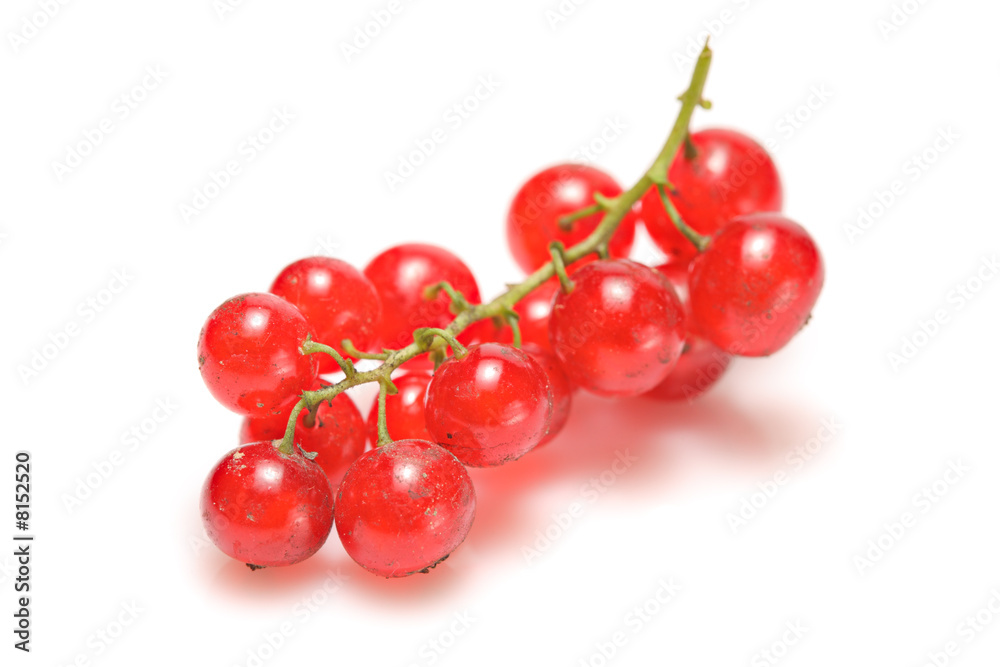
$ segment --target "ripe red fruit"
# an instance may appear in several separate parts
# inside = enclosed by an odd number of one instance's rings
[[[592,233],[603,217],[600,213],[575,221],[570,232],[560,229],[559,222],[562,217],[595,204],[593,194],[600,193],[612,199],[623,191],[611,176],[595,168],[578,164],[562,164],[544,170],[535,175],[522,186],[513,199],[507,217],[507,237],[509,247],[518,265],[528,274],[551,260],[549,246],[552,241],[563,241],[567,248],[580,242]],[[609,246],[610,253],[617,257],[627,257],[633,245],[636,218],[629,214],[621,223]],[[586,259],[572,265],[573,270],[584,264]]]
[[[271,292],[287,300],[300,310],[315,332],[317,342],[326,344],[346,356],[341,344],[341,340],[348,339],[360,350],[365,350],[373,343],[381,313],[381,304],[375,288],[363,274],[348,263],[328,257],[309,257],[290,264],[279,274],[270,288]],[[330,373],[340,370],[333,358],[324,354],[317,354],[320,373]]]
[[[637,395],[651,389],[661,382],[676,365],[684,343],[685,330],[683,307],[673,288],[663,275],[650,268],[629,260],[612,259],[593,262],[573,274],[574,289],[569,293],[560,292],[555,299],[550,321],[550,335],[553,349],[572,383],[594,393],[609,396]]]
[[[360,565],[375,574],[386,577],[401,577],[430,569],[450,555],[466,538],[475,515],[476,496],[470,477],[460,462],[442,447],[426,441],[402,440],[369,451],[351,466],[338,490],[335,514],[337,531],[348,554]]]
[[[394,439],[405,440],[421,440],[434,441],[426,427],[425,416],[425,400],[427,387],[431,380],[431,374],[423,372],[411,372],[401,377],[394,378],[393,382],[397,389],[397,395],[386,395],[386,422],[390,434]],[[378,404],[376,400],[369,413],[367,421],[368,437],[374,446],[378,441],[377,421],[378,417]]]
[[[547,432],[552,411],[552,400],[545,371],[526,353],[513,347],[494,343],[471,346],[462,358],[450,358],[437,369],[427,391],[426,408],[426,425],[436,442],[450,451],[464,464],[477,467],[496,466],[518,458],[537,445]]]
[[[662,382],[649,392],[647,396],[668,401],[691,400],[702,394],[715,384],[722,376],[731,363],[732,357],[717,347],[698,333],[690,306],[689,287],[689,265],[673,263],[659,266],[655,269],[663,274],[673,286],[684,307],[685,313],[686,339],[678,364]]]
[[[549,382],[549,387],[552,397],[553,410],[548,429],[538,446],[544,445],[556,437],[565,425],[569,417],[572,405],[572,397],[574,389],[554,353],[533,343],[526,343],[522,349],[532,357],[545,372]]]
[[[231,298],[213,311],[201,331],[198,343],[199,370],[212,395],[227,408],[243,415],[259,417],[279,414],[305,390],[317,381],[318,371],[315,356],[301,354],[300,345],[314,333],[303,315],[293,306],[278,296],[262,293],[250,293]]]
[[[749,137],[736,131],[721,129],[706,129],[690,135],[698,154],[689,159],[682,147],[669,170],[668,179],[677,193],[669,195],[683,221],[700,234],[710,236],[735,217],[756,212],[777,212],[781,210],[783,197],[780,179],[776,166],[764,148]],[[697,254],[696,248],[676,228],[668,216],[656,188],[652,188],[641,200],[641,217],[652,238],[671,261],[687,262]]]
[[[309,419],[308,412],[304,410],[300,415],[295,429],[294,442],[305,451],[317,454],[315,460],[323,469],[334,487],[340,482],[347,467],[363,453],[366,445],[367,433],[364,421],[358,409],[348,395],[340,393],[331,400],[320,404],[313,419]],[[240,443],[246,443],[283,438],[291,409],[291,405],[283,415],[261,418],[245,418],[240,431]],[[318,383],[310,389],[315,391],[321,387]]]
[[[690,289],[692,310],[698,330],[719,348],[740,356],[767,356],[779,350],[804,326],[819,295],[824,281],[824,264],[814,241],[803,227],[779,214],[765,213],[737,218],[713,236],[710,246],[694,260],[691,266]]]
[[[211,541],[227,555],[253,566],[282,566],[297,563],[314,554],[326,541],[333,524],[333,499],[330,484],[322,468],[297,450],[288,455],[282,454],[271,440],[244,445],[226,454],[209,474],[201,493],[201,508],[204,527]]]
[[[424,297],[425,288],[446,280],[471,303],[478,303],[481,296],[473,274],[460,259],[448,251],[435,246],[422,244],[404,244],[388,249],[373,259],[364,270],[364,275],[371,281],[379,295],[382,305],[382,316],[379,328],[380,346],[397,349],[412,343],[414,329],[424,327],[445,328],[455,316],[450,312],[450,298],[443,292],[431,301]]]

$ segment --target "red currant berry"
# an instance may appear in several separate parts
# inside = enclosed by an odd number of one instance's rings
[[[690,308],[689,287],[689,265],[673,263],[659,266],[655,269],[663,274],[673,286],[684,307],[686,328],[686,341],[677,365],[663,381],[647,394],[651,397],[667,401],[691,400],[702,394],[715,384],[722,376],[731,363],[732,357],[718,348],[698,333]]]
[[[346,354],[341,346],[341,340],[348,339],[361,351],[373,344],[381,312],[381,304],[375,288],[363,274],[348,263],[328,257],[310,257],[292,263],[279,274],[270,288],[271,292],[287,300],[299,309],[316,333],[316,341],[331,346],[342,354]],[[320,373],[338,372],[339,367],[333,358],[324,354],[318,354]]]
[[[595,204],[594,195],[599,193],[610,198],[618,196],[623,191],[611,176],[595,168],[578,164],[562,164],[547,169],[535,175],[524,184],[514,197],[507,216],[507,233],[508,245],[518,265],[527,273],[533,272],[551,259],[549,247],[552,241],[562,241],[567,248],[580,242],[592,233],[602,219],[599,213],[575,221],[570,231],[561,230],[559,223],[562,217]],[[617,257],[627,257],[633,245],[636,216],[628,215],[621,223],[609,246],[610,253]],[[587,260],[573,264],[573,269],[583,265]]]
[[[735,217],[756,212],[776,212],[782,209],[782,188],[777,168],[765,149],[749,137],[736,131],[721,129],[706,129],[690,135],[697,154],[692,158],[687,157],[685,149],[681,149],[670,168],[668,178],[676,193],[669,195],[682,219],[699,234],[710,236]],[[641,200],[641,216],[651,237],[671,261],[689,262],[697,253],[693,244],[678,231],[667,214],[657,190],[653,187]]]
[[[569,417],[572,405],[572,397],[574,389],[567,376],[553,353],[533,343],[524,344],[523,350],[531,356],[542,368],[546,373],[549,383],[549,388],[552,396],[553,410],[548,430],[538,446],[544,445],[553,439],[564,427]]]
[[[675,291],[663,275],[650,268],[631,261],[611,259],[593,262],[573,274],[574,288],[568,294],[560,292],[555,299],[550,322],[550,333],[553,349],[572,383],[594,393],[609,396],[637,395],[650,390],[662,381],[676,365],[683,347],[685,331],[683,307]]]
[[[314,554],[326,541],[333,524],[333,502],[331,486],[322,468],[297,450],[288,455],[282,454],[272,441],[265,441],[244,445],[226,454],[209,474],[201,493],[201,510],[205,530],[214,544],[229,556],[253,566],[281,566],[297,563]]]
[[[391,437],[402,440],[421,440],[434,441],[426,427],[424,407],[427,387],[431,380],[431,374],[423,372],[412,372],[398,378],[392,380],[398,391],[396,395],[386,395],[386,422]],[[377,422],[378,418],[378,403],[376,402],[372,407],[367,420],[368,435],[373,446],[378,442]]]
[[[426,409],[427,428],[436,441],[451,452],[466,465],[479,467],[496,466],[518,458],[536,446],[547,433],[552,411],[552,399],[545,372],[526,352],[493,342],[469,347],[467,354],[459,358],[450,358],[437,369],[427,390]]]
[[[442,447],[426,441],[402,440],[369,451],[351,466],[338,490],[335,513],[337,530],[346,551],[358,564],[375,574],[386,577],[401,577],[428,571],[451,554],[466,538],[474,519],[476,498],[471,479],[462,464]]]
[[[339,483],[348,466],[362,454],[366,446],[367,432],[364,421],[358,409],[348,395],[342,393],[318,406],[315,416],[311,418],[308,412],[303,410],[296,425],[294,440],[304,451],[317,454],[315,460],[325,471],[334,487]],[[274,440],[283,438],[292,405],[283,415],[260,418],[244,418],[239,437],[241,444],[266,440]],[[321,385],[317,384],[311,390],[321,389]]]
[[[710,246],[694,260],[691,266],[690,295],[693,314],[699,331],[718,347],[732,354],[755,357],[769,355],[780,349],[804,326],[819,295],[824,281],[824,266],[818,248],[806,230],[781,214],[761,213],[736,219],[714,235]]]
[[[203,379],[214,397],[226,407],[240,414],[259,417],[280,414],[303,391],[316,382],[318,374],[317,361],[312,355],[302,355],[299,347],[313,333],[304,316],[288,302],[273,294],[251,293],[231,298],[212,312],[201,331],[198,344],[199,368]]]
[[[421,244],[404,244],[388,249],[373,259],[364,270],[364,275],[371,281],[379,295],[383,308],[379,332],[382,347],[397,349],[413,343],[413,330],[423,327],[445,328],[454,317],[450,310],[450,298],[442,291],[434,300],[428,300],[424,294],[425,289],[445,280],[471,303],[478,303],[481,295],[474,277],[469,269],[458,257],[439,247]]]

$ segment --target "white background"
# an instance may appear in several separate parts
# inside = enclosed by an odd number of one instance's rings
[[[3,318],[1,535],[13,535],[13,452],[32,452],[32,654],[13,650],[13,547],[2,547],[3,664],[406,665],[601,665],[922,665],[954,640],[949,665],[993,665],[1000,654],[1000,619],[986,604],[1000,610],[996,409],[998,280],[974,280],[1000,248],[996,205],[999,6],[984,1],[908,2],[897,31],[879,30],[894,12],[889,0],[668,2],[591,0],[554,21],[559,2],[410,0],[350,62],[342,47],[389,1],[348,3],[247,1],[222,15],[210,0],[163,3],[68,2],[44,22],[33,0],[6,0],[1,16],[0,309]],[[198,491],[210,467],[235,444],[239,419],[213,402],[196,371],[195,342],[204,317],[230,295],[264,290],[285,263],[320,251],[363,265],[388,244],[418,240],[446,245],[472,265],[487,296],[520,275],[504,248],[503,221],[509,199],[524,178],[593,144],[596,163],[627,185],[645,170],[671,125],[691,68],[680,61],[708,26],[716,56],[706,92],[716,108],[697,115],[693,126],[728,125],[775,143],[789,214],[813,232],[827,260],[827,283],[809,327],[775,358],[740,362],[713,393],[691,406],[581,398],[565,434],[544,450],[502,469],[475,472],[480,509],[470,537],[453,557],[430,574],[387,582],[354,566],[334,536],[316,557],[296,567],[251,572],[205,544],[198,511]],[[383,175],[440,126],[448,139],[394,192]],[[186,221],[180,210],[232,158],[242,169],[201,213]],[[77,167],[59,177],[54,167],[107,117],[113,128]],[[251,162],[239,146],[266,126],[277,108],[295,117]],[[499,84],[459,126],[445,120],[449,109],[475,93],[481,76]],[[589,483],[626,450],[639,460],[595,498]],[[903,192],[858,236],[844,230],[892,186]],[[890,361],[938,310],[945,320],[905,364]],[[117,450],[120,464],[78,504],[65,501]],[[166,73],[127,114],[116,99],[143,84],[147,67]],[[92,314],[86,300],[104,297],[116,271],[128,274],[127,286]],[[529,563],[524,551],[545,530],[558,537]],[[576,501],[586,510],[563,531],[553,519]],[[954,465],[967,471],[938,484],[934,502],[917,498]],[[177,406],[154,430],[150,420],[159,399]],[[681,590],[665,605],[654,597],[671,578]],[[144,425],[151,434],[132,449],[122,435]],[[599,651],[618,631],[624,642],[609,661]],[[778,472],[789,476],[770,498],[758,494]],[[744,526],[732,522],[745,502],[760,506]],[[50,356],[30,378],[22,371],[43,348]],[[26,19],[45,25],[16,46]],[[607,144],[597,140],[609,123],[625,128]],[[926,152],[934,163],[915,171],[912,157]],[[836,436],[820,442],[824,420],[835,423]],[[656,254],[641,244],[636,257],[652,262]],[[983,610],[978,632],[964,619]],[[983,287],[970,301],[954,290]]]

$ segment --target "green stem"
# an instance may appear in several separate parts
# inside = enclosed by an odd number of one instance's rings
[[[559,227],[564,231],[572,231],[573,223],[578,220],[600,212],[605,209],[601,204],[597,203],[560,218],[559,223]]]
[[[302,344],[301,349],[303,354],[325,353],[333,358],[344,373],[347,378],[353,378],[356,374],[356,370],[352,362],[346,359],[332,347],[311,340],[307,340]]]
[[[431,342],[428,347],[433,344],[433,340],[432,336],[441,338],[451,347],[453,355],[457,358],[464,357],[467,353],[467,349],[456,339],[455,334],[445,329],[427,327],[418,329],[414,333],[415,340],[425,339],[429,338]]]
[[[688,134],[688,127],[695,108],[708,104],[701,98],[712,58],[711,51],[706,44],[699,56],[688,89],[679,97],[681,109],[666,141],[649,170],[628,190],[608,201],[601,222],[587,238],[565,251],[563,258],[567,265],[595,252],[611,238],[621,222],[639,200],[655,185],[666,185],[668,168]],[[293,411],[283,444],[287,444],[290,452],[295,420],[308,401],[313,405],[332,398],[349,388],[371,382],[386,383],[392,372],[408,361],[428,351],[436,336],[417,335],[413,343],[401,349],[387,350],[379,367],[365,372],[358,372],[334,385],[312,392],[307,392]],[[507,291],[488,303],[473,305],[461,313],[443,330],[428,330],[438,335],[442,332],[453,338],[474,322],[491,317],[501,317],[519,301],[556,275],[555,262],[548,262],[518,284],[511,286]],[[345,346],[344,350],[353,356],[364,358]],[[452,351],[465,350],[459,343]]]
[[[306,400],[300,399],[293,408],[286,426],[286,430],[279,446],[279,451],[285,455],[291,455],[294,450],[294,435],[299,415],[306,406]]]
[[[507,324],[512,328],[513,346],[518,349],[521,349],[522,345],[522,337],[519,322],[519,315],[511,308],[505,310],[504,316]]]
[[[566,250],[562,241],[555,241],[550,244],[549,248],[552,259],[553,270],[560,283],[563,292],[567,294],[571,292],[574,288],[574,283],[568,276],[566,268]]]
[[[378,440],[375,447],[380,447],[392,443],[393,441],[388,431],[386,415],[386,397],[392,384],[387,376],[379,379],[379,390],[377,402],[378,406],[377,426]]]
[[[680,233],[695,245],[699,252],[703,252],[707,248],[710,243],[710,237],[701,235],[685,223],[669,198],[663,185],[657,185],[661,200],[667,212],[673,223]]]
[[[462,293],[458,291],[447,281],[442,281],[434,285],[428,286],[424,291],[424,299],[431,300],[436,299],[438,295],[442,290],[448,295],[451,301],[450,309],[453,314],[457,315],[466,310],[470,307],[468,302]]]
[[[369,353],[363,352],[357,349],[350,339],[344,339],[341,343],[341,347],[350,356],[358,359],[385,360],[389,355],[388,351],[381,353]]]

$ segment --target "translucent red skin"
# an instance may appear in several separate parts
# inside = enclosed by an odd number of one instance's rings
[[[573,274],[574,289],[568,294],[561,292],[556,297],[550,321],[550,337],[553,349],[572,384],[596,394],[608,396],[631,396],[647,392],[661,382],[677,364],[685,340],[685,317],[680,299],[664,276],[653,269],[629,260],[613,259],[594,262]]]
[[[217,547],[232,558],[257,566],[282,566],[297,563],[314,554],[325,543],[333,524],[333,493],[326,475],[321,467],[297,451],[290,455],[282,455],[270,440],[244,445],[226,454],[212,470],[202,489],[201,508],[204,527],[208,536]]]
[[[292,263],[280,272],[269,291],[287,300],[299,309],[316,333],[315,341],[332,347],[342,354],[346,354],[341,346],[341,340],[348,339],[360,350],[366,350],[374,341],[381,314],[381,303],[375,288],[363,274],[348,263],[332,258],[319,256],[306,258]],[[323,354],[318,354],[319,371],[324,374],[340,370],[333,357]]]
[[[261,417],[279,414],[318,378],[317,360],[313,356],[300,354],[300,344],[314,333],[304,317],[296,308],[280,297],[265,293],[248,293],[227,300],[210,315],[200,333],[198,344],[199,370],[212,395],[228,409],[246,416]]]
[[[386,422],[391,437],[395,440],[421,440],[434,441],[426,426],[424,405],[427,387],[431,380],[431,374],[423,372],[413,372],[392,380],[399,392],[386,396]],[[370,442],[374,445],[378,442],[377,424],[378,412],[377,400],[371,408],[367,418],[367,431]]]
[[[572,406],[572,398],[574,389],[554,353],[533,343],[527,343],[521,348],[527,353],[539,364],[546,373],[552,398],[553,409],[548,429],[545,435],[537,446],[541,446],[549,442],[558,435],[565,425],[569,417]]]
[[[431,442],[415,440],[400,440],[368,452],[350,467],[337,493],[335,516],[337,531],[348,554],[361,566],[375,574],[389,578],[406,576],[432,568],[454,551],[465,540],[474,519],[476,502],[475,491],[468,473],[459,461],[443,448]]]
[[[480,467],[497,466],[520,457],[536,446],[548,431],[553,405],[546,372],[526,353],[513,347],[494,343],[471,346],[464,357],[449,359],[438,368],[428,388],[425,410],[427,427],[435,441],[452,453],[465,465]]]
[[[312,426],[306,426],[307,411],[302,412],[296,426],[294,440],[304,451],[316,453],[315,461],[323,468],[334,488],[338,485],[347,469],[365,450],[367,439],[367,432],[364,420],[354,403],[347,394],[338,394],[332,401],[324,402],[318,407]],[[291,407],[283,415],[261,418],[245,418],[241,427],[239,438],[241,444],[283,438]],[[320,388],[314,385],[313,390]]]
[[[764,213],[738,218],[714,235],[709,248],[692,261],[690,279],[691,306],[697,328],[716,346],[734,355],[757,357],[773,354],[789,342],[807,321],[824,283],[824,264],[816,244],[804,228],[780,214]]]
[[[549,246],[552,241],[561,240],[567,248],[580,242],[592,233],[603,216],[597,214],[575,221],[570,232],[560,229],[559,220],[563,217],[594,204],[593,194],[599,193],[611,198],[621,194],[622,190],[612,177],[600,170],[581,164],[560,164],[541,171],[524,183],[514,197],[508,212],[506,225],[508,245],[517,264],[528,274],[551,260]],[[633,246],[636,216],[629,214],[621,223],[609,246],[611,256],[627,257]],[[586,258],[570,266],[574,270],[591,260]]]
[[[780,212],[783,204],[783,192],[779,174],[773,161],[762,146],[742,133],[724,129],[707,129],[690,134],[698,153],[694,159],[688,159],[682,147],[669,170],[668,179],[677,193],[670,196],[682,219],[698,233],[711,236],[735,217],[758,212]],[[695,246],[678,232],[666,212],[658,193],[654,187],[641,200],[641,217],[651,237],[672,262],[689,262],[697,253]]]
[[[731,363],[732,357],[699,334],[690,308],[689,287],[689,265],[673,263],[654,267],[663,274],[673,286],[684,307],[685,312],[686,340],[677,365],[663,381],[646,394],[650,397],[668,401],[692,400],[704,393],[719,381]]]
[[[376,289],[382,303],[382,316],[378,330],[379,346],[394,349],[402,348],[413,342],[413,330],[422,327],[445,328],[454,317],[450,310],[450,298],[443,292],[431,301],[424,298],[424,288],[446,280],[471,303],[478,303],[480,299],[479,289],[472,272],[457,256],[439,247],[423,244],[403,244],[389,249],[372,259],[363,272]]]

